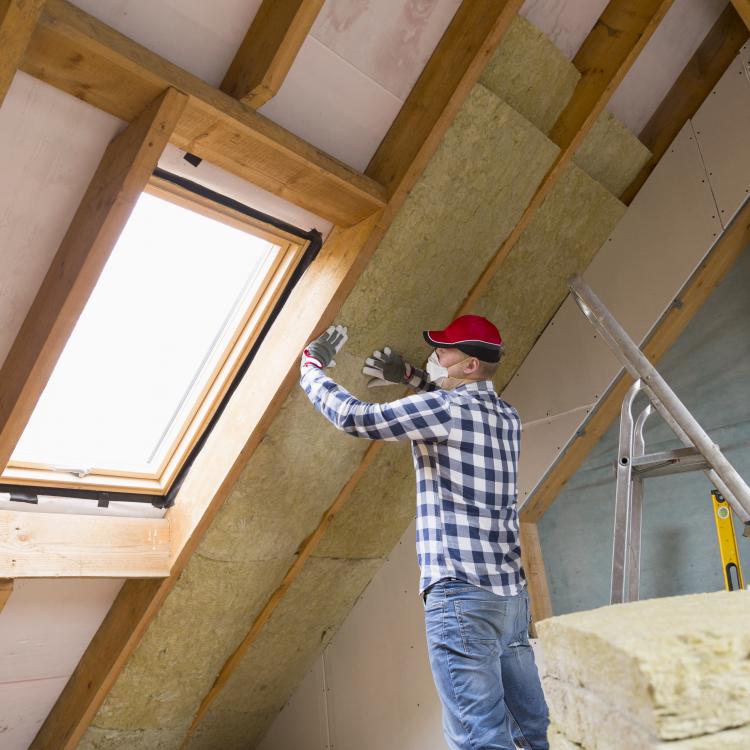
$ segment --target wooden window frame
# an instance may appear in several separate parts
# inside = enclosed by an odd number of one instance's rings
[[[232,333],[194,403],[154,472],[139,472],[91,467],[84,476],[77,476],[73,472],[38,463],[11,460],[0,477],[0,481],[20,485],[163,495],[167,493],[219,406],[262,330],[310,242],[273,226],[268,223],[193,192],[160,177],[153,176],[143,192],[278,245],[280,249],[246,309],[240,323]]]

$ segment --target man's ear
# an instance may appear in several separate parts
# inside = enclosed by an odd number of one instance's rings
[[[479,368],[479,359],[472,357],[469,362],[465,365],[464,374],[471,375],[475,374]]]

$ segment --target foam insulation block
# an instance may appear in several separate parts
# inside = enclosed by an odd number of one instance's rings
[[[517,15],[498,48],[482,74],[480,82],[526,118],[544,133],[548,134],[569,101],[580,78],[580,73],[549,38],[523,17]]]
[[[307,564],[256,641],[251,647],[212,707],[188,746],[189,750],[244,749],[255,747],[319,653],[325,647],[381,564],[382,560],[341,560],[313,558]]]
[[[624,205],[609,192],[575,165],[569,165],[549,196],[491,281],[474,311],[496,322],[506,343],[506,352],[495,380],[496,387],[501,391],[515,372],[567,294],[567,279],[572,275],[583,271],[609,235],[626,210]]]
[[[573,157],[575,163],[616,196],[620,196],[632,182],[651,157],[651,153],[645,145],[612,115],[606,109],[598,119]]]
[[[659,748],[701,750],[710,748],[745,747],[750,733],[750,590],[653,599],[552,618],[536,624],[545,655],[543,681],[553,723],[565,740],[588,750],[644,750]]]

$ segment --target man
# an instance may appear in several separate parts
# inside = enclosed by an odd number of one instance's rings
[[[369,386],[408,383],[420,393],[387,403],[366,403],[355,398],[323,373],[348,338],[344,326],[332,327],[305,349],[302,359],[301,384],[315,408],[339,429],[362,439],[410,440],[417,474],[417,551],[421,572],[420,591],[423,596],[429,656],[435,683],[443,705],[443,730],[451,750],[513,750],[517,746],[546,750],[547,710],[528,636],[529,607],[518,539],[516,481],[521,425],[516,411],[496,395],[491,379],[498,367],[504,346],[497,328],[484,317],[469,315],[458,318],[442,331],[424,331],[424,338],[434,349],[423,373],[386,348],[366,360],[363,372],[371,378]]]

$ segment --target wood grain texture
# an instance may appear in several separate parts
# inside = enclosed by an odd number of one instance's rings
[[[528,522],[521,522],[519,526],[520,530],[520,541],[523,565],[527,580],[532,620],[534,624],[553,615],[550,595],[537,524]]]
[[[458,10],[367,168],[365,173],[385,186],[390,197],[410,172],[421,173],[435,148],[450,124],[522,5],[521,0],[464,0]],[[426,146],[427,154],[419,155]]]
[[[114,577],[133,578],[154,577],[163,578],[169,574],[170,552],[169,521],[159,518],[153,519],[7,511],[0,511],[0,576],[13,578],[32,577]]]
[[[716,21],[638,137],[652,151],[652,156],[622,195],[623,202],[629,205],[685,123],[693,117],[737,55],[750,34],[747,26],[730,3]]]
[[[146,185],[170,136],[184,109],[188,97],[170,88],[153,101],[107,148],[0,371],[0,469],[5,467],[51,374],[60,355],[139,196]]]
[[[731,0],[732,4],[748,29],[750,29],[750,0]]]
[[[188,103],[171,137],[174,144],[275,194],[342,226],[354,225],[385,205],[385,191],[380,185],[322,152],[226,94],[144,48],[64,0],[48,0],[21,64],[22,71],[129,122],[151,101],[169,86],[188,95]]]
[[[324,0],[264,0],[251,25],[221,84],[221,89],[229,95],[242,101],[248,106],[257,109],[271,99],[280,89],[302,45],[322,7]]]
[[[44,4],[44,0],[0,0],[0,107],[3,102],[28,45]]]
[[[676,340],[737,260],[750,241],[750,203],[746,203],[706,258],[684,286],[674,303],[655,327],[642,349],[652,363],[656,363]],[[549,508],[569,480],[576,472],[619,413],[622,401],[633,380],[623,373],[608,390],[579,431],[528,498],[520,512],[522,522],[537,523]]]
[[[673,0],[611,0],[603,14],[584,42],[574,61],[582,74],[573,95],[550,133],[550,138],[560,147],[560,151],[518,222],[489,263],[461,306],[459,314],[470,313],[501,265],[519,240],[571,161],[577,149],[591,129],[620,82],[624,77],[672,4]]]
[[[13,591],[14,585],[13,579],[4,578],[6,579],[0,579],[0,612],[1,614],[10,597]]]

